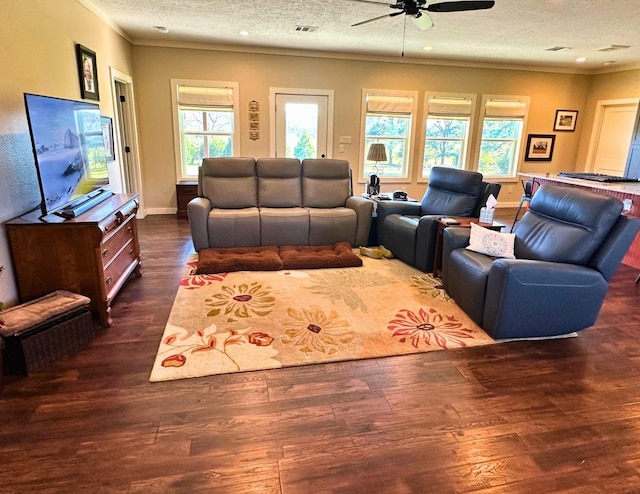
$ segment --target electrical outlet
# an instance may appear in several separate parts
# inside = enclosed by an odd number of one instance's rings
[[[513,185],[509,185],[507,188],[507,192],[510,194],[513,193]]]

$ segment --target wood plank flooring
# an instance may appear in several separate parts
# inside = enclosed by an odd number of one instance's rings
[[[640,493],[640,285],[634,285],[637,271],[624,265],[617,271],[597,324],[572,339],[513,343],[415,355],[227,375],[149,384],[151,366],[174,298],[184,261],[192,250],[187,222],[171,216],[150,216],[139,222],[144,275],[131,280],[113,305],[113,327],[98,332],[94,344],[30,377],[5,376],[0,394],[0,492],[5,493],[321,493],[627,493]],[[504,222],[513,219],[513,212],[502,212]]]

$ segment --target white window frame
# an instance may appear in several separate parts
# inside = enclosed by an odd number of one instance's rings
[[[411,98],[410,123],[409,135],[406,138],[406,144],[404,156],[404,174],[400,177],[385,177],[383,173],[380,177],[381,183],[410,183],[412,179],[412,157],[415,141],[417,123],[418,91],[388,90],[366,88],[362,89],[361,114],[361,144],[359,152],[359,162],[357,183],[366,183],[370,178],[364,175],[365,162],[368,151],[366,148],[366,138],[367,98],[369,95],[407,98]]]
[[[232,141],[233,145],[234,155],[241,156],[240,145],[240,128],[239,103],[239,86],[238,82],[198,80],[178,79],[170,79],[171,87],[174,142],[174,154],[176,174],[177,181],[186,180],[194,180],[198,176],[187,175],[183,167],[182,159],[183,151],[182,147],[183,139],[183,131],[180,116],[180,108],[178,98],[178,90],[179,86],[185,86],[209,88],[227,88],[232,90],[232,94],[234,121],[234,127]]]
[[[463,149],[461,154],[463,163],[460,169],[468,169],[471,167],[473,150],[471,139],[476,123],[476,111],[477,95],[465,93],[452,93],[426,92],[425,95],[422,141],[419,165],[419,169],[416,170],[417,180],[418,183],[424,183],[428,181],[428,176],[423,175],[426,143],[428,139],[426,134],[427,130],[427,121],[430,115],[437,117],[452,118],[468,118],[467,131],[466,135],[462,140]],[[446,110],[444,103],[442,109],[430,113],[430,102],[433,98],[447,100],[469,100],[469,109],[464,111],[453,108]]]
[[[515,119],[521,120],[522,124],[522,131],[517,141],[510,173],[505,175],[483,175],[487,178],[504,181],[515,181],[520,170],[525,150],[525,146],[524,141],[527,128],[527,122],[530,105],[530,96],[500,95],[483,95],[481,102],[481,113],[477,130],[474,161],[474,171],[479,171],[480,152],[482,144],[482,133],[485,119],[490,118],[497,118],[499,113],[503,114],[504,120]],[[491,106],[495,107],[501,105],[505,107],[501,110],[493,109],[487,109]]]

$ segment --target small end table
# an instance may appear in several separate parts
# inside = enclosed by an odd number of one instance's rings
[[[498,221],[494,221],[491,223],[481,223],[477,217],[446,217],[449,218],[453,218],[460,223],[456,225],[447,224],[438,219],[436,222],[437,226],[436,243],[435,248],[433,273],[434,277],[441,277],[442,261],[442,252],[443,232],[446,228],[451,227],[471,228],[471,223],[474,223],[485,228],[500,232],[506,225]]]

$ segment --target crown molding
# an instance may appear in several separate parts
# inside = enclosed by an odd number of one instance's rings
[[[501,63],[489,62],[475,62],[467,60],[384,56],[367,54],[288,49],[247,45],[216,44],[210,43],[147,39],[136,38],[131,41],[133,45],[166,48],[191,49],[239,53],[291,56],[296,57],[378,62],[404,64],[415,64],[422,65],[506,70],[553,73],[561,73],[581,75],[590,75],[594,73],[593,69],[584,69],[528,64]],[[621,65],[618,70],[623,70]]]

